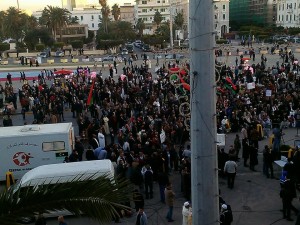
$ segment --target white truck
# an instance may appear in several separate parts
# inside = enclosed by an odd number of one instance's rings
[[[3,127],[0,128],[0,181],[5,180],[7,172],[12,172],[15,179],[20,179],[25,173],[34,168],[41,165],[59,163],[63,163],[65,157],[70,155],[75,143],[72,123],[60,123],[58,124],[52,124],[30,125],[21,126]]]

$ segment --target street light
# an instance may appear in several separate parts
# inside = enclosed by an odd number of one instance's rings
[[[17,7],[19,11],[19,0],[17,0]]]

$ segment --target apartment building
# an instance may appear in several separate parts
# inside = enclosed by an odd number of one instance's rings
[[[125,21],[131,23],[133,25],[137,24],[136,23],[135,18],[135,12],[134,5],[131,5],[131,3],[124,3],[124,5],[122,6],[120,6],[120,19],[121,21]]]
[[[277,17],[276,24],[277,26],[290,27],[300,27],[300,1],[298,0],[277,0]]]
[[[216,33],[217,38],[223,37],[224,34],[229,32],[229,0],[215,0],[213,1],[214,5],[214,19],[215,29],[217,33],[217,35]]]

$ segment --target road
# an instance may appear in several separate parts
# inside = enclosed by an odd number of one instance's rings
[[[282,207],[281,200],[279,197],[279,191],[280,187],[278,178],[281,170],[279,167],[275,167],[275,175],[277,179],[267,179],[262,173],[262,150],[264,145],[268,143],[267,139],[259,142],[259,163],[256,167],[257,172],[252,172],[240,162],[238,164],[238,171],[236,179],[235,186],[233,190],[227,188],[226,181],[224,178],[219,178],[219,186],[221,194],[225,201],[231,205],[233,211],[234,217],[233,225],[283,225],[294,224],[294,222],[290,222],[283,219],[280,210]],[[159,202],[158,184],[154,184],[154,198],[146,201],[145,211],[148,216],[148,225],[160,225],[169,224],[165,218],[167,210],[166,206]],[[176,194],[176,198],[174,210],[174,225],[178,225],[182,224],[182,219],[181,212],[182,206],[185,200],[180,191],[180,174],[174,171],[171,178],[174,188]],[[84,218],[67,217],[66,222],[70,225],[95,225],[100,223]],[[284,138],[285,143],[292,145],[297,138],[295,137],[296,129],[286,129]],[[268,61],[266,66],[273,66],[279,59],[279,55],[271,55],[267,54]],[[75,128],[75,132],[78,132],[76,121],[72,117],[70,110],[65,113],[66,122],[72,121]],[[229,146],[232,144],[235,134],[231,133],[226,135],[226,144],[225,151],[228,151]],[[13,125],[22,125],[24,122],[20,114],[17,114],[13,116]],[[123,218],[121,221],[122,224],[135,224],[135,215],[130,218]],[[229,56],[228,58],[220,56],[219,60],[227,60],[229,65],[233,65],[236,56]],[[48,219],[47,224],[52,225],[57,224],[56,218]],[[33,120],[33,116],[27,113],[26,119],[29,123]],[[16,80],[13,84],[16,89],[22,84]],[[293,203],[300,210],[300,204],[297,198]],[[125,64],[121,63],[118,66],[119,72]],[[260,62],[260,55],[257,53],[257,61]],[[296,52],[296,58],[300,58],[300,54]],[[109,76],[107,70],[103,76]],[[296,219],[293,213],[292,218]],[[259,45],[254,47],[258,49]],[[141,60],[135,63],[141,63]],[[237,48],[234,45],[233,49]],[[115,224],[113,222],[108,224]]]

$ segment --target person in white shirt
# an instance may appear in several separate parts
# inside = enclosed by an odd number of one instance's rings
[[[189,158],[190,160],[191,156],[191,152],[190,145],[187,145],[187,148],[183,151],[182,156],[185,158]]]
[[[182,217],[183,215],[182,225],[188,225],[188,220],[189,218],[192,214],[191,208],[189,202],[185,202],[182,208]]]
[[[235,160],[231,157],[230,156],[228,162],[227,160],[224,167],[224,171],[227,176],[228,186],[228,188],[232,189],[234,186],[234,182],[236,174],[237,169],[237,165],[235,161],[232,160]]]
[[[106,144],[105,143],[105,137],[102,130],[100,128],[98,135],[98,137],[99,147],[104,148],[105,148]]]

